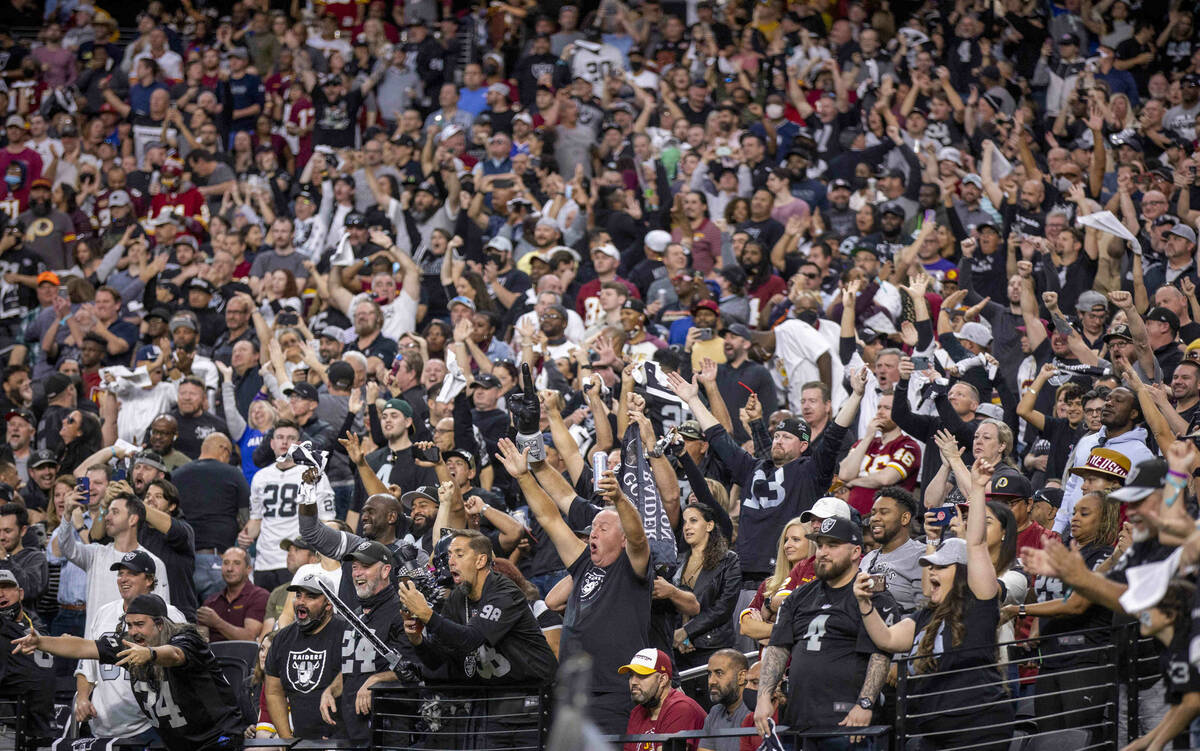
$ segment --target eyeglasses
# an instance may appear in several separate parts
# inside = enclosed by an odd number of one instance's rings
[[[1103,411],[1103,407],[1097,408],[1084,408],[1084,414],[1086,415],[1099,414]]]
[[[554,312],[549,312],[542,315],[542,319],[562,319],[564,318],[560,313]]]

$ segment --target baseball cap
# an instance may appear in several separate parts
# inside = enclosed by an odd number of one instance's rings
[[[169,330],[173,333],[180,328],[187,328],[193,331],[198,331],[198,324],[195,318],[190,312],[185,311],[176,314],[171,319],[169,323]]]
[[[134,465],[145,465],[166,473],[170,471],[163,461],[161,455],[154,451],[149,449],[144,449],[139,452],[135,458]]]
[[[13,571],[7,568],[2,568],[0,571],[0,587],[10,586],[15,587],[20,587],[20,584]]]
[[[969,322],[964,324],[960,330],[956,335],[957,338],[970,341],[982,347],[989,346],[992,340],[992,336],[990,331],[986,325],[978,322]]]
[[[747,340],[752,340],[752,334],[750,330],[746,325],[739,322],[736,322],[729,325],[726,329],[726,334],[732,334]]]
[[[171,311],[166,306],[155,306],[146,314],[145,319],[149,320],[153,318],[157,318],[165,323],[169,321],[171,317]]]
[[[60,373],[54,373],[45,380],[45,394],[47,399],[52,399],[58,396],[71,387],[73,382],[70,377]]]
[[[1080,312],[1088,312],[1097,307],[1107,308],[1107,300],[1102,294],[1094,290],[1088,290],[1079,295],[1076,304],[1076,310]]]
[[[830,182],[828,190],[843,188],[847,190],[853,190],[852,186],[849,181],[838,177]]]
[[[401,412],[402,414],[411,419],[413,414],[413,410],[411,406],[406,400],[399,398],[393,398],[384,403],[384,410],[393,409]]]
[[[16,114],[12,114],[6,120],[6,127],[18,127],[24,129],[26,125],[24,118]]]
[[[897,215],[901,217],[905,217],[905,210],[898,202],[890,201],[883,204],[880,211],[881,216],[885,214],[890,214]]]
[[[1125,486],[1108,494],[1107,499],[1120,502],[1137,502],[1144,499],[1155,491],[1161,489],[1164,485],[1168,469],[1166,460],[1156,458],[1142,461],[1135,465],[1126,479]]]
[[[704,300],[701,300],[693,304],[690,311],[693,315],[698,309],[707,309],[715,313],[719,313],[719,306],[715,301],[708,299]]]
[[[232,49],[228,53],[230,57],[235,57],[248,60],[249,58],[249,54],[247,49],[243,47],[237,47]]]
[[[125,611],[125,615],[144,615],[156,618],[166,618],[168,613],[166,604],[162,598],[155,594],[143,594],[137,596],[130,602]]]
[[[502,251],[511,252],[513,248],[512,242],[508,237],[498,236],[491,239],[484,248],[495,248]]]
[[[937,161],[950,161],[956,163],[961,164],[962,160],[962,155],[960,150],[956,148],[947,146],[940,149],[937,154]]]
[[[292,592],[299,591],[306,591],[313,594],[323,595],[324,593],[320,586],[323,581],[329,589],[336,591],[337,583],[324,573],[312,569],[308,570],[301,569],[294,576],[286,591]]]
[[[1035,492],[1033,499],[1034,503],[1041,501],[1047,503],[1056,509],[1061,506],[1063,498],[1063,490],[1060,488],[1043,488]]]
[[[215,294],[216,290],[213,284],[208,280],[198,277],[194,277],[184,284],[184,290],[198,290],[211,295]],[[194,238],[190,238],[193,242]]]
[[[350,388],[353,384],[355,374],[353,368],[348,362],[338,360],[328,366],[327,375],[330,385],[344,390]]]
[[[43,283],[49,283],[57,286],[61,286],[61,282],[58,276],[53,271],[43,271],[36,276],[36,283],[39,285]]]
[[[1106,475],[1117,480],[1124,481],[1129,474],[1131,463],[1128,457],[1116,450],[1103,447],[1095,447],[1090,451],[1083,464],[1071,468],[1069,473],[1079,476],[1085,476],[1090,473]]]
[[[459,448],[455,448],[442,452],[443,459],[454,457],[460,459],[466,463],[471,470],[474,470],[476,463],[474,455],[469,451]]]
[[[1058,39],[1058,45],[1072,45],[1079,46],[1079,38],[1073,33],[1068,32],[1060,35]]]
[[[142,573],[157,574],[156,565],[153,560],[147,552],[142,550],[136,550],[124,554],[121,559],[111,564],[110,571],[116,571],[124,569],[137,573]]]
[[[1144,320],[1149,321],[1154,321],[1167,324],[1174,332],[1178,332],[1180,325],[1179,317],[1173,312],[1163,307],[1157,306],[1150,309],[1144,316]]]
[[[817,500],[811,508],[801,513],[800,520],[806,522],[814,518],[822,519],[837,518],[848,520],[852,518],[851,509],[845,501],[832,496],[826,496]]]
[[[988,496],[1023,498],[1032,498],[1033,494],[1032,483],[1020,472],[1011,471],[998,473],[993,477]]]
[[[1132,335],[1128,326],[1124,324],[1119,324],[1112,327],[1107,334],[1103,337],[1103,341],[1106,343],[1113,339],[1124,339],[1128,341],[1133,341]]]
[[[650,250],[657,253],[662,253],[671,241],[671,234],[663,230],[652,230],[645,235],[644,242],[645,246]]]
[[[807,539],[815,542],[824,539],[830,539],[843,543],[862,545],[862,538],[861,527],[852,521],[841,517],[834,516],[823,519],[818,530],[806,535]]]
[[[627,674],[633,672],[639,675],[647,676],[657,672],[669,676],[673,675],[673,669],[670,656],[661,650],[654,648],[646,648],[637,652],[628,664],[621,666],[618,671],[619,674]]]
[[[320,400],[316,387],[309,383],[305,382],[295,383],[291,388],[284,390],[284,394],[289,397],[294,396],[315,402]]]
[[[961,538],[951,538],[943,541],[935,552],[921,556],[918,563],[923,566],[946,566],[956,564],[966,565],[967,560],[965,540]]]
[[[471,299],[464,296],[456,296],[449,301],[448,308],[453,308],[454,305],[462,305],[474,312],[476,311],[476,305]]]
[[[1189,226],[1181,222],[1175,225],[1172,229],[1168,231],[1168,235],[1173,235],[1181,237],[1193,243],[1197,242],[1197,237],[1195,231]]]
[[[432,485],[426,485],[405,493],[401,496],[400,501],[402,508],[406,513],[410,511],[416,499],[421,498],[440,505],[440,502],[437,491],[437,487]]]
[[[357,212],[352,212],[346,216],[343,222],[344,227],[366,227],[366,220],[364,215]]]
[[[630,297],[623,303],[622,308],[634,310],[644,315],[645,311],[645,303],[641,300]]]
[[[108,205],[110,208],[114,207],[131,206],[131,198],[127,191],[123,190],[115,190],[108,195]]]
[[[600,253],[610,256],[615,259],[620,259],[620,253],[614,245],[607,243],[599,246],[591,250],[591,254]]]
[[[701,440],[704,436],[698,421],[694,420],[689,420],[681,423],[677,429],[678,434],[686,439],[695,440]]]
[[[489,373],[482,373],[474,377],[474,385],[478,388],[501,388],[502,385],[497,376]]]
[[[53,465],[58,466],[59,463],[54,452],[48,449],[40,449],[33,452],[30,457],[28,465],[31,469],[46,465]]]
[[[294,547],[301,550],[316,551],[315,547],[306,541],[300,535],[292,538],[285,538],[279,542],[279,547],[286,551]]]
[[[394,560],[390,550],[380,542],[373,540],[363,540],[351,551],[342,556],[342,562],[357,561],[361,563],[370,565],[381,562],[390,565],[394,565]]]
[[[331,325],[327,325],[322,328],[317,338],[328,338],[340,342],[344,342],[346,333],[344,329]]]
[[[25,420],[30,425],[36,428],[39,423],[31,410],[23,408],[19,408],[8,412],[5,416],[6,422],[15,417],[19,417]]]

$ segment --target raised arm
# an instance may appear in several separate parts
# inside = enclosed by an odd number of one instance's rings
[[[530,508],[549,537],[565,567],[570,567],[587,548],[586,544],[577,537],[567,524],[556,505],[529,470],[528,457],[528,447],[519,453],[515,445],[508,437],[499,441],[497,458],[503,464],[509,475],[517,480],[520,490]]]

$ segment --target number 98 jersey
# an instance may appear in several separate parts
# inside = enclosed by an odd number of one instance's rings
[[[279,547],[282,540],[300,536],[297,512],[302,486],[302,474],[306,467],[296,466],[281,472],[274,463],[259,470],[253,478],[250,495],[250,519],[261,519],[262,524],[257,543],[257,554],[254,567],[258,572],[286,568],[286,552]],[[318,518],[322,520],[334,519],[335,513],[332,489],[326,477],[322,477],[312,492],[317,502]]]
[[[803,727],[836,725],[854,707],[864,680],[870,656],[879,652],[866,632],[851,583],[838,589],[831,586],[819,578],[798,588],[783,602],[769,644],[790,651],[789,693],[785,721],[787,725]],[[874,597],[874,603],[886,623],[891,624],[896,620],[898,609],[890,594],[883,592]]]

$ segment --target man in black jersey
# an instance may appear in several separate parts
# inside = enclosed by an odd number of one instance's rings
[[[397,675],[389,668],[384,655],[378,653],[370,641],[357,633],[353,628],[346,627],[342,639],[341,677],[325,689],[321,697],[321,709],[327,721],[333,724],[332,714],[336,711],[345,725],[347,736],[351,741],[364,746],[369,742],[370,734],[369,720],[371,703],[371,686],[381,682],[398,680]],[[359,603],[356,613],[371,630],[386,644],[407,653],[411,652],[402,634],[403,622],[396,590],[392,583],[392,574],[395,567],[391,551],[382,543],[372,540],[362,540],[342,558],[351,565],[353,587]]]
[[[794,728],[869,725],[891,658],[877,649],[867,633],[852,589],[862,555],[862,537],[858,524],[836,517],[823,520],[818,530],[806,536],[817,544],[815,567],[817,578],[792,592],[781,607],[768,647],[763,654],[759,696],[769,696],[781,680],[790,655],[790,692],[783,722]],[[892,597],[883,590],[872,601],[889,624],[898,610]],[[762,734],[767,730],[767,721],[776,709],[774,703],[760,698],[755,711],[755,722]],[[805,748],[846,748],[844,737],[811,742]],[[808,680],[809,676],[822,676],[818,681]]]
[[[493,571],[493,551],[490,539],[475,530],[455,532],[449,547],[449,569],[456,586],[437,614],[410,580],[400,583],[400,599],[410,618],[405,620],[405,630],[422,663],[433,670],[445,665],[451,680],[497,685],[548,683],[557,669],[557,661],[518,586],[512,580]],[[501,748],[536,744],[537,714],[524,711],[524,698],[481,702],[473,709],[473,719],[482,721],[488,745]]]
[[[632,706],[628,685],[617,670],[627,662],[630,650],[636,651],[648,646],[652,582],[650,547],[638,511],[623,494],[611,470],[600,479],[600,492],[611,505],[594,516],[587,541],[580,540],[568,525],[551,498],[527,467],[527,451],[519,452],[513,442],[505,438],[499,442],[499,456],[510,476],[517,480],[521,492],[572,576],[573,586],[567,602],[559,660],[564,663],[575,654],[586,653],[592,658],[592,697],[587,710],[602,732],[619,735],[625,731]]]
[[[184,751],[211,751],[240,748],[243,730],[247,723],[240,710],[232,689],[210,649],[193,626],[169,621],[166,603],[157,595],[147,594],[133,598],[125,611],[123,632],[106,634],[94,641],[72,636],[48,637],[33,632],[14,642],[14,653],[31,654],[36,650],[71,659],[96,659],[101,663],[127,667],[136,702],[155,726],[166,748]]]
[[[0,698],[14,700],[22,698],[26,699],[27,731],[33,746],[49,744],[54,697],[52,658],[44,653],[16,654],[8,645],[19,640],[26,634],[42,627],[42,623],[32,611],[24,611],[22,604],[24,593],[14,572],[8,568],[0,568],[0,691]],[[45,739],[45,744],[37,743]]]
[[[331,590],[337,590],[337,580],[328,572],[301,569],[296,575],[287,590],[295,593],[294,609],[295,621],[277,632],[268,652],[265,664],[265,688],[267,709],[279,737],[286,739],[316,740],[344,736],[342,717],[325,717],[326,711],[319,703],[324,691],[333,681],[341,679],[340,662],[343,636],[347,628],[345,621],[335,615],[319,584],[322,579]]]

